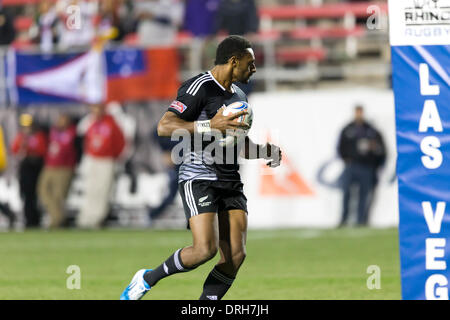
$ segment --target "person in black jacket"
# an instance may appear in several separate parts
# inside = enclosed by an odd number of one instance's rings
[[[215,17],[215,30],[216,34],[237,35],[249,37],[250,35],[258,32],[260,22],[256,0],[221,0]],[[251,94],[253,90],[253,82],[247,83],[236,82],[236,85],[247,95]]]
[[[338,145],[338,151],[339,155],[345,163],[345,168],[341,178],[341,184],[343,191],[343,201],[342,216],[340,226],[346,225],[349,213],[349,205],[353,186],[358,186],[357,225],[362,226],[368,224],[370,206],[373,198],[373,194],[378,181],[377,172],[380,167],[384,164],[386,156],[385,146],[381,134],[364,119],[364,111],[361,105],[355,106],[355,117],[353,121],[344,127],[340,134]]]
[[[11,14],[6,10],[2,8],[1,1],[0,2],[0,46],[8,45],[12,43],[14,41],[15,37],[15,31],[13,23],[13,18]]]
[[[257,32],[259,28],[259,17],[256,4],[254,0],[222,0],[217,11],[216,20],[216,28],[217,32],[224,32],[229,35],[239,35],[244,36],[248,34]]]

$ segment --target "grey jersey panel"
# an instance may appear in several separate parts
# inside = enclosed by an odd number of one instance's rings
[[[185,159],[183,163],[179,169],[179,177],[178,181],[180,182],[188,180],[200,179],[207,180],[218,180],[218,177],[216,173],[216,169],[211,165],[206,164],[211,163],[212,159],[205,159],[206,153],[199,153],[191,152]]]

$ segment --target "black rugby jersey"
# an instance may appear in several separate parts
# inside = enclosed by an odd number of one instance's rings
[[[237,86],[232,84],[231,88],[232,92],[227,91],[212,75],[210,71],[198,75],[188,80],[182,84],[178,91],[177,98],[167,110],[175,113],[180,118],[187,121],[199,121],[212,119],[221,107],[239,101],[247,101],[247,97],[243,91]],[[238,158],[241,145],[232,147],[222,148],[222,152],[218,156],[213,150],[210,143],[214,143],[214,138],[209,141],[203,141],[201,148],[194,146],[194,138],[191,137],[190,145],[191,143],[190,153],[183,155],[185,160],[181,165],[179,169],[179,182],[194,179],[211,180],[240,181]],[[226,157],[227,153],[232,156],[225,159],[221,157],[222,153]],[[188,146],[183,138],[184,148]]]

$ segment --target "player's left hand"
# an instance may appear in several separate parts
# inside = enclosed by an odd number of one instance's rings
[[[269,160],[271,160],[265,164],[272,168],[278,167],[280,165],[282,158],[282,153],[281,148],[273,144],[267,143],[266,144],[263,148],[263,155],[264,159]]]

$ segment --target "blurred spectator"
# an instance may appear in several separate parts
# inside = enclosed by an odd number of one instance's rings
[[[29,16],[23,15],[25,16],[16,17],[14,21],[14,27],[16,31],[15,40],[10,44],[16,49],[30,49],[33,45],[31,30],[33,23],[33,19]]]
[[[7,150],[3,135],[3,130],[1,126],[0,127],[0,176],[6,169],[8,164],[7,161]],[[9,221],[9,227],[12,228],[15,220],[15,216],[11,209],[9,207],[8,203],[4,202],[0,202],[0,213],[4,214],[8,219]]]
[[[137,177],[134,168],[132,159],[135,153],[135,148],[137,136],[137,123],[136,119],[132,116],[124,112],[122,107],[119,102],[110,102],[107,106],[107,113],[113,116],[116,122],[122,131],[124,135],[125,141],[125,145],[124,149],[121,154],[121,158],[124,162],[124,168],[125,172],[129,177],[131,182],[130,185],[130,192],[133,193],[137,190]]]
[[[186,0],[185,5],[184,25],[183,29],[189,32],[196,37],[205,37],[213,35],[215,32],[215,23],[217,11],[221,0]]]
[[[184,11],[184,1],[180,0],[143,0],[135,2],[135,10],[138,20],[137,31],[139,44],[145,46],[165,46],[175,44],[177,35],[180,27],[181,28]]]
[[[221,0],[217,13],[216,24],[216,30],[218,34],[237,35],[249,36],[249,34],[258,32],[259,28],[259,16],[257,7],[254,0]],[[235,84],[248,96],[253,90],[253,81],[246,84],[238,82]]]
[[[24,203],[25,227],[39,227],[41,220],[41,213],[38,206],[37,191],[37,182],[43,166],[47,148],[47,139],[46,135],[42,130],[38,128],[31,115],[23,113],[20,117],[20,130],[14,139],[11,148],[13,154],[17,156],[19,163],[19,186],[22,199]]]
[[[49,146],[45,161],[45,165],[38,182],[38,194],[41,202],[50,216],[50,229],[57,228],[61,226],[65,218],[64,209],[65,202],[73,175],[77,157],[75,146],[76,131],[75,126],[71,124],[71,120],[67,114],[60,114],[55,124],[51,129],[49,137]]]
[[[107,215],[111,188],[113,183],[116,161],[124,149],[125,143],[125,138],[120,128],[112,116],[106,113],[105,104],[94,104],[90,106],[91,110],[91,116],[85,120],[80,122],[79,126],[83,126],[87,127],[84,144],[84,148],[85,152],[83,158],[84,172],[83,170],[84,194],[84,200],[81,206],[77,221],[78,226],[84,228],[99,228]]]
[[[39,5],[39,14],[37,23],[39,31],[39,38],[40,48],[42,52],[47,53],[52,52],[54,45],[57,41],[57,37],[55,29],[58,19],[54,5],[53,1],[47,0],[43,0]]]
[[[136,119],[128,114],[124,112],[123,108],[119,102],[114,101],[107,104],[106,108],[106,112],[112,116],[121,130],[124,135],[126,141],[124,150],[121,154],[121,158],[125,160],[129,160],[132,156],[134,152],[134,149],[137,127]]]
[[[115,31],[114,37],[110,40],[117,41],[121,41],[123,38],[125,33],[119,13],[121,1],[117,0],[104,0],[99,2],[99,15],[97,25],[97,32],[99,35],[108,34],[113,28]]]
[[[217,13],[216,30],[220,33],[225,33],[231,35],[246,35],[250,33],[256,33],[259,28],[259,16],[256,5],[254,0],[221,0]]]
[[[177,194],[178,188],[178,175],[179,165],[175,165],[172,160],[171,156],[171,152],[173,148],[179,141],[172,141],[171,138],[165,137],[159,137],[156,128],[153,131],[153,137],[157,142],[162,151],[162,158],[165,169],[166,167],[166,172],[169,178],[168,188],[168,192],[166,196],[162,200],[159,206],[152,208],[150,208],[149,213],[150,222],[158,218],[165,210],[168,206],[172,204]]]
[[[218,44],[214,36],[216,32],[216,17],[219,4],[221,0],[187,0],[185,6],[185,13],[183,30],[194,36],[193,44],[198,48],[191,53],[190,60],[190,69],[209,69],[211,66],[215,56],[215,52]],[[198,56],[201,56],[201,61],[197,60]],[[199,17],[203,17],[200,20]],[[199,62],[202,65],[198,65]]]
[[[0,46],[4,45],[8,45],[12,43],[14,41],[15,37],[15,31],[14,27],[13,18],[11,14],[5,9],[2,6],[0,1]]]
[[[367,225],[369,218],[369,214],[371,202],[378,181],[377,170],[384,164],[386,156],[385,146],[381,134],[364,119],[364,111],[362,106],[359,105],[355,107],[355,118],[351,123],[344,127],[340,135],[338,146],[338,153],[345,163],[345,168],[341,179],[343,191],[343,199],[342,218],[339,226],[344,226],[347,222],[349,211],[349,205],[353,186],[358,186],[357,225]]]

